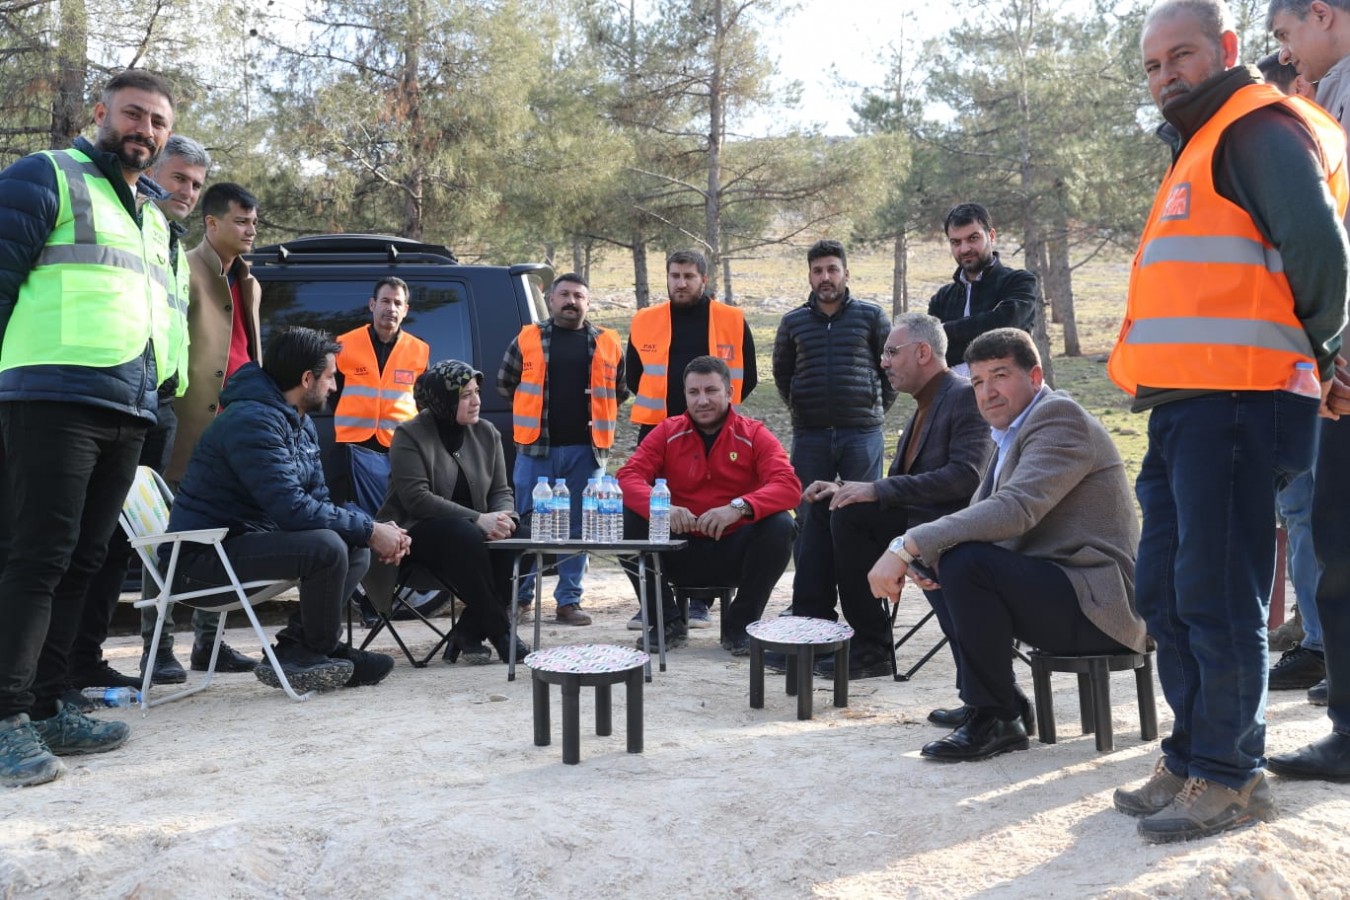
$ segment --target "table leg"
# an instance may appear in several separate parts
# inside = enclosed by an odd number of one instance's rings
[[[596,735],[601,736],[608,736],[612,734],[612,700],[611,685],[607,684],[595,685]]]
[[[566,678],[561,684],[562,702],[563,742],[563,764],[574,765],[579,762],[579,699],[580,687],[579,678]]]
[[[813,668],[814,654],[812,645],[805,644],[796,648],[795,655],[797,656],[796,689],[799,720],[807,720],[812,718],[813,696]]]
[[[764,647],[758,639],[751,636],[749,641],[750,651],[750,673],[749,704],[751,708],[760,709],[764,708]]]
[[[643,696],[643,676],[640,668],[635,668],[627,675],[626,701],[627,717],[627,752],[640,754],[643,750],[643,715],[644,711]]]
[[[666,649],[664,621],[664,603],[661,595],[659,554],[653,554],[653,571],[657,594],[655,601],[657,616],[656,626],[659,657],[659,670],[664,673],[666,669]],[[639,553],[639,580],[642,592],[642,602],[645,611],[647,600],[645,572],[647,563],[647,553]]]
[[[834,654],[835,664],[834,687],[834,706],[840,708],[848,707],[849,669],[850,640],[843,640],[841,648]]]
[[[544,555],[542,551],[536,552],[534,590],[534,642],[531,649],[539,649],[541,640]],[[513,645],[512,653],[516,652]]]
[[[548,746],[551,741],[551,729],[549,703],[549,688],[547,683],[540,678],[533,677],[533,702],[534,742],[535,746]]]
[[[512,648],[509,652],[511,657],[508,661],[508,681],[515,681],[514,648],[516,643],[518,632],[519,607],[516,601],[520,576],[520,564],[524,554],[517,554],[513,563],[512,578],[511,603],[514,608],[509,616],[510,624],[509,642]]]

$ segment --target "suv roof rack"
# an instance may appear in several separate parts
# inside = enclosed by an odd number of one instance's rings
[[[412,263],[459,264],[454,252],[447,246],[424,243],[407,238],[383,235],[339,233],[304,237],[259,248],[247,256],[252,265],[284,265],[310,263]]]

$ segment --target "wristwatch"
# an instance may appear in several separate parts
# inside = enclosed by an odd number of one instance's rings
[[[729,503],[730,507],[736,510],[743,517],[747,517],[751,515],[752,509],[745,499],[741,497],[735,497]]]
[[[887,551],[895,555],[907,564],[914,562],[915,557],[905,548],[905,540],[906,536],[904,534],[893,539],[887,547]]]

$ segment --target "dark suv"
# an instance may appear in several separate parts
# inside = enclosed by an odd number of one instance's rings
[[[372,321],[368,305],[375,284],[381,277],[397,276],[410,285],[410,309],[402,327],[431,345],[431,361],[452,358],[468,361],[484,373],[482,414],[502,432],[509,476],[514,457],[510,404],[496,392],[496,374],[507,346],[524,324],[548,317],[542,292],[554,275],[550,267],[539,263],[509,266],[461,265],[449,248],[392,236],[337,234],[301,238],[257,249],[247,257],[262,288],[261,317],[264,344],[274,329],[297,324],[323,330],[335,336]],[[332,409],[313,417],[325,450],[325,467],[331,465],[333,440]]]

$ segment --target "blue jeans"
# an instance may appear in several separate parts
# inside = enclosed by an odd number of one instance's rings
[[[1284,521],[1287,533],[1287,565],[1305,635],[1301,645],[1305,648],[1319,652],[1323,652],[1323,635],[1316,599],[1318,581],[1321,574],[1321,566],[1315,553],[1312,529],[1312,511],[1314,491],[1314,472],[1310,470],[1298,476],[1278,493],[1278,513]]]
[[[1320,613],[1325,643],[1329,693],[1328,713],[1335,731],[1350,735],[1350,552],[1350,458],[1350,416],[1337,421],[1323,420],[1321,434],[1312,514],[1314,542],[1322,573],[1318,585],[1316,603]]]
[[[558,478],[564,478],[571,495],[571,511],[570,534],[572,538],[580,538],[582,522],[581,496],[590,478],[600,477],[603,472],[590,445],[551,447],[548,458],[529,457],[518,450],[514,466],[515,503],[517,512],[523,517],[531,506],[531,490],[539,477],[548,476],[551,485]],[[580,603],[583,591],[582,580],[587,567],[587,555],[581,552],[558,564],[558,583],[553,594],[558,607]],[[534,599],[533,576],[521,575],[518,598],[522,602]],[[522,560],[522,573],[527,563]]]
[[[877,481],[881,476],[884,441],[880,427],[867,428],[806,428],[794,430],[791,451],[791,461],[804,489],[815,480]],[[835,619],[836,587],[833,546],[830,534],[828,502],[807,503],[803,501],[797,511],[798,536],[794,549],[795,572],[793,586],[793,610],[796,614]]]
[[[1238,789],[1263,767],[1267,660],[1266,624],[1274,572],[1275,492],[1311,466],[1317,401],[1280,391],[1262,392],[1217,392],[1161,405],[1152,411],[1148,425],[1149,445],[1135,487],[1144,517],[1136,573],[1136,605],[1156,643],[1159,680],[1175,718],[1172,734],[1161,743],[1168,770],[1183,777],[1201,777]]]

